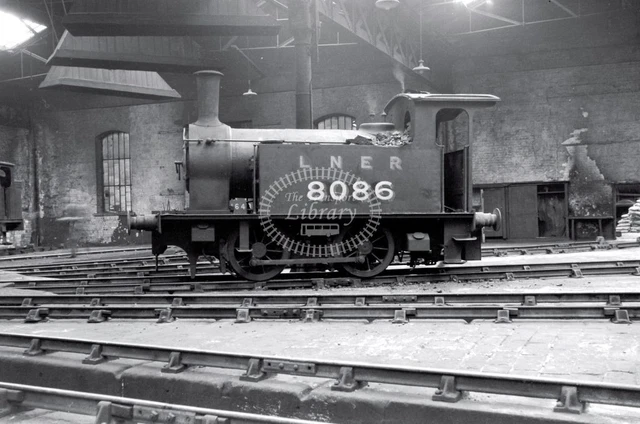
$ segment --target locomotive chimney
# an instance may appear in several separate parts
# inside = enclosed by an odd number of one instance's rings
[[[217,71],[200,71],[195,73],[197,82],[198,116],[197,121],[191,125],[206,127],[213,127],[221,125],[218,114],[219,110],[220,81],[223,74]]]
[[[217,71],[212,71],[207,70],[196,72],[197,90],[197,99],[198,117],[197,121],[189,125],[189,137],[195,139],[230,139],[230,127],[220,122],[218,114],[219,110],[220,81],[223,74]]]

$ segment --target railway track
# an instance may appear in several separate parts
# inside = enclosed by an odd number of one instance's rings
[[[47,249],[23,248],[17,249],[0,249],[0,264],[8,263],[18,261],[34,259],[47,259],[70,258],[73,254],[69,251],[64,252],[56,251],[45,253]],[[145,251],[151,251],[150,247],[146,246],[138,246],[136,247],[121,247],[100,249],[84,250],[80,250],[75,252],[76,257],[113,253],[121,253]]]
[[[253,294],[248,296],[243,294],[190,294],[178,296],[156,295],[114,295],[106,296],[48,295],[36,296],[8,295],[0,298],[0,319],[23,319],[31,324],[49,319],[86,319],[91,323],[103,322],[109,319],[155,319],[162,324],[180,318],[215,319],[233,319],[240,324],[258,319],[297,319],[307,322],[342,319],[390,319],[395,323],[404,323],[414,319],[463,319],[469,322],[475,319],[494,319],[500,323],[507,323],[514,319],[610,319],[615,323],[631,323],[631,319],[640,318],[640,292],[555,292],[456,294],[427,294],[415,292],[399,294],[380,293],[352,294]]]
[[[168,274],[148,276],[104,276],[92,278],[34,279],[25,278],[5,279],[5,282],[11,282],[15,288],[43,290],[59,294],[146,293],[153,292],[170,293],[227,290],[276,289],[307,288],[322,288],[336,286],[350,286],[355,287],[394,284],[414,284],[450,281],[489,280],[511,280],[524,278],[581,277],[595,275],[640,275],[640,260],[628,260],[624,261],[597,261],[577,263],[564,262],[526,265],[456,266],[439,267],[435,266],[412,269],[406,267],[389,270],[379,276],[369,279],[360,279],[340,276],[336,273],[295,273],[283,274],[276,279],[263,282],[253,282],[236,279],[229,275],[217,273],[199,275],[193,280],[187,276],[178,274]]]
[[[35,265],[27,265],[3,268],[1,270],[16,272],[24,275],[54,278],[66,277],[85,278],[93,278],[103,276],[116,276],[166,274],[188,274],[189,263],[184,255],[177,254],[160,257],[157,263],[154,257],[131,258],[114,260],[106,259],[95,261],[76,262],[65,264]],[[219,268],[216,261],[199,261],[197,267],[198,273],[209,272],[217,272]]]
[[[0,382],[0,391],[4,396],[6,406],[3,410],[3,416],[12,415],[11,419],[20,419],[20,414],[26,410],[34,408],[95,417],[95,422],[99,424],[119,422],[154,423],[174,423],[213,424],[217,423],[234,424],[263,424],[267,423],[290,424],[303,424],[318,423],[313,421],[239,412],[217,409],[196,407],[185,405],[163,403],[140,399],[111,396],[95,392],[82,392],[46,387]]]
[[[555,243],[539,244],[521,245],[494,247],[484,245],[482,249],[482,257],[518,255],[553,254],[586,252],[598,250],[623,249],[626,248],[640,247],[640,237],[639,240],[631,241],[624,241],[608,242],[603,239],[595,241],[576,241],[564,243]]]
[[[50,263],[24,264],[3,263],[0,257],[0,270],[16,272],[26,275],[56,278],[64,277],[87,278],[93,278],[103,276],[128,276],[166,274],[180,274],[187,275],[189,265],[186,256],[180,253],[159,256],[157,263],[155,256],[130,257],[110,259],[79,260]],[[630,242],[611,244],[604,242],[597,243],[591,242],[572,242],[574,243],[535,245],[511,246],[495,248],[486,247],[482,249],[483,257],[495,256],[522,255],[544,253],[564,253],[628,247],[640,247],[640,242]],[[208,273],[217,272],[219,268],[217,259],[213,258],[209,260],[202,260],[198,262],[198,273]],[[144,251],[144,248],[130,248],[120,250],[112,249],[113,252],[130,252]],[[97,252],[99,253],[111,252],[107,250]],[[42,258],[42,256],[35,256],[32,258]]]
[[[94,340],[48,337],[8,333],[0,333],[0,346],[23,349],[24,354],[35,366],[42,367],[41,356],[56,352],[78,354],[78,360],[85,364],[99,364],[108,360],[130,359],[165,364],[158,372],[179,373],[191,367],[237,370],[243,373],[239,378],[248,385],[260,385],[263,380],[275,375],[290,375],[335,380],[330,388],[334,391],[355,391],[365,386],[365,383],[379,383],[397,386],[431,388],[436,389],[431,400],[453,403],[460,401],[464,392],[499,394],[541,399],[552,399],[557,401],[554,412],[584,413],[587,403],[615,405],[639,408],[640,404],[640,387],[636,386],[511,375],[507,375],[401,366],[378,365],[355,362],[269,356],[134,344],[117,343]],[[7,389],[21,391],[21,387],[15,385]],[[22,395],[16,393],[14,399],[18,402]]]

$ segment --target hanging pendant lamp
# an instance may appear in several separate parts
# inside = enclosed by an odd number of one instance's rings
[[[250,97],[257,96],[257,93],[253,91],[252,90],[250,84],[250,80],[249,83],[249,87],[247,91],[242,94],[242,95],[246,97]]]
[[[416,72],[430,71],[430,68],[424,65],[424,60],[422,59],[419,60],[419,65],[411,69]]]
[[[257,95],[257,93],[251,90],[251,71],[249,58],[247,56],[247,70],[248,86],[248,90],[242,94],[243,96],[248,97],[253,97]]]
[[[422,37],[423,39],[422,32],[423,32],[422,25],[422,2],[420,5],[419,21],[420,20],[419,24],[420,32],[419,36],[420,42],[420,57],[418,66],[414,67],[412,70],[419,73],[430,70],[430,68],[424,65],[423,54],[423,46]]]

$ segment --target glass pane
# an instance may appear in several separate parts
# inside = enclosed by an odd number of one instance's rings
[[[119,184],[123,185],[127,184],[125,182],[125,171],[124,169],[125,165],[125,161],[126,160],[122,159],[120,160],[119,161]]]
[[[109,211],[115,211],[115,193],[114,187],[110,187],[108,188],[109,198]]]
[[[112,160],[116,158],[116,150],[117,140],[115,140],[115,138],[113,134],[111,136],[111,142],[110,146],[111,148],[110,159],[112,159]]]
[[[126,157],[126,151],[125,142],[127,134],[125,133],[121,133],[120,152],[120,158],[122,159]]]
[[[103,209],[104,211],[108,211],[110,207],[110,199],[108,194],[108,190],[106,187],[103,191],[103,203],[104,201]]]
[[[105,138],[103,138],[101,142],[102,144],[102,159],[104,160],[108,159],[108,140]]]
[[[110,160],[110,166],[111,170],[110,179],[110,185],[114,186],[117,184],[116,181],[116,176],[117,174],[115,166],[116,162],[115,160]]]
[[[127,202],[127,210],[132,210],[131,188],[132,187],[127,186],[125,189]]]
[[[124,158],[129,159],[130,159],[129,140],[129,134],[125,133],[124,134]]]
[[[110,159],[111,153],[110,136],[106,136],[103,140],[103,145],[104,143],[105,149],[104,147],[105,152],[103,156],[104,159],[106,160]]]
[[[131,185],[131,178],[130,163],[130,159],[125,159],[124,161],[125,177],[124,184],[129,185]]]
[[[118,187],[114,187],[113,190],[114,195],[113,200],[113,210],[116,211],[121,211],[120,195],[120,191]]]
[[[113,161],[114,177],[114,181],[113,185],[119,185],[120,183],[120,172],[119,161],[115,160]]]
[[[108,161],[103,161],[102,166],[103,164],[103,179],[102,183],[103,187],[106,185],[108,185],[109,177],[109,170]]]

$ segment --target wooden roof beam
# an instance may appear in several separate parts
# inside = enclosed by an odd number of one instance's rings
[[[249,36],[276,36],[280,29],[280,25],[272,16],[242,15],[212,15],[180,14],[169,15],[159,14],[123,13],[111,12],[109,13],[70,13],[63,18],[63,25],[73,36],[232,36],[236,35]]]

